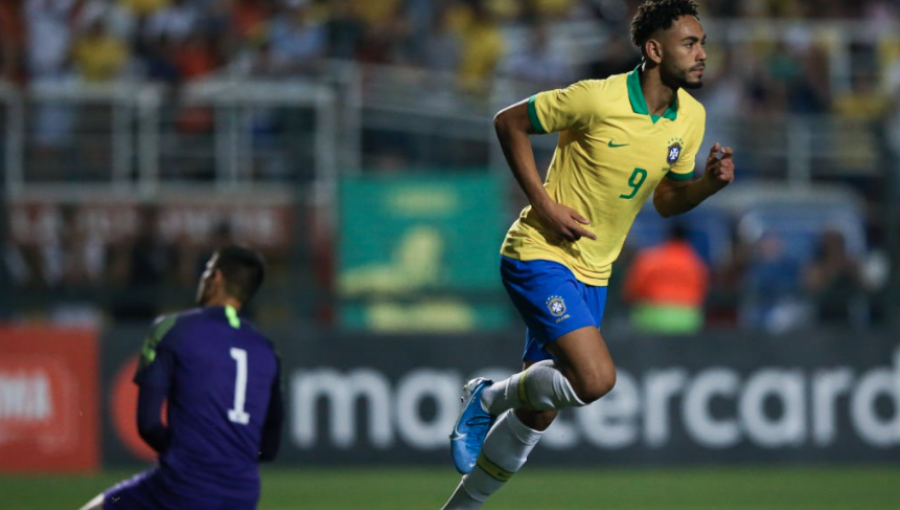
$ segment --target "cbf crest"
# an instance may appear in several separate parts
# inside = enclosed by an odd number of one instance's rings
[[[551,314],[555,317],[559,317],[566,313],[566,306],[564,301],[561,296],[551,296],[547,298],[546,305]]]
[[[666,159],[668,164],[671,165],[675,164],[679,159],[681,155],[684,143],[682,139],[676,137],[668,141],[667,157]]]

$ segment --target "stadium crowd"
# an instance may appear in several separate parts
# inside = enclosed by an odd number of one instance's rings
[[[410,67],[454,74],[461,92],[478,95],[496,78],[514,78],[546,89],[586,77],[599,77],[632,69],[639,60],[624,27],[639,2],[632,0],[6,0],[0,3],[0,77],[19,85],[63,82],[106,83],[122,80],[149,80],[174,87],[215,76],[292,77],[314,76],[324,63],[343,60],[367,64]],[[732,21],[817,20],[819,29],[797,23],[783,34],[757,40],[745,37],[739,45],[720,30],[715,51],[711,52],[707,86],[698,94],[709,112],[732,112],[757,117],[779,114],[830,114],[837,118],[885,125],[888,145],[900,155],[900,39],[896,30],[900,16],[900,0],[708,0],[700,2],[703,17],[722,28]],[[859,310],[857,297],[882,292],[886,284],[885,271],[874,270],[866,255],[847,254],[838,233],[823,233],[818,255],[799,266],[784,256],[780,239],[766,237],[753,246],[736,246],[733,263],[713,270],[713,296],[739,292],[748,280],[779,292],[785,281],[794,282],[788,292],[815,302],[813,315],[850,322],[862,313],[867,324],[877,313]],[[194,280],[199,253],[187,252],[148,233],[126,246],[69,250],[44,246],[41,253],[21,250],[7,260],[16,284],[24,288],[53,289],[112,282],[121,289],[166,280],[187,284]],[[587,55],[557,44],[585,25],[601,35]],[[880,180],[855,179],[852,159],[842,180],[853,185],[872,200],[870,209],[878,209]],[[124,318],[157,312],[153,293],[138,298],[135,307],[123,298],[114,314]],[[846,86],[835,87],[832,53],[839,49],[849,52]],[[769,324],[795,312],[787,305],[774,310],[746,312],[745,316],[766,315],[752,323]],[[865,218],[870,241],[886,234]],[[77,253],[96,254],[76,263],[61,261]],[[740,306],[734,303],[724,320],[734,322]],[[850,28],[827,30],[829,21],[840,21]],[[840,41],[851,28],[858,35]]]
[[[219,77],[298,78],[313,76],[329,63],[345,61],[453,74],[459,90],[482,96],[499,77],[534,83],[534,90],[559,86],[581,79],[631,70],[640,59],[624,29],[638,2],[630,0],[258,0],[8,0],[0,3],[0,78],[19,84],[106,83],[129,79],[165,84],[176,90],[182,84]],[[887,140],[895,152],[900,152],[900,44],[896,28],[900,19],[900,1],[884,0],[814,2],[810,0],[712,0],[701,3],[701,12],[716,43],[710,53],[706,87],[699,95],[710,112],[736,112],[756,118],[782,114],[829,114],[856,122],[888,122]],[[37,115],[38,144],[52,145],[74,121],[61,110]],[[176,120],[183,131],[201,130],[210,125],[209,115],[198,109],[185,109]],[[865,146],[840,162],[844,167],[869,163],[858,159],[878,152],[875,141],[849,137],[846,143]],[[746,22],[740,29],[730,30],[733,22]],[[792,21],[783,27],[769,22]]]
[[[483,93],[494,78],[508,77],[552,88],[584,77],[601,77],[633,68],[639,58],[624,29],[638,2],[622,0],[381,0],[376,2],[345,0],[8,0],[0,3],[0,77],[15,83],[57,83],[68,80],[101,83],[130,78],[174,86],[215,76],[298,77],[315,73],[323,62],[344,61],[410,67],[454,73],[461,89]],[[701,3],[701,10],[717,43],[709,58],[708,85],[701,95],[709,111],[733,111],[763,115],[770,113],[832,114],[859,120],[889,119],[893,126],[900,126],[900,40],[895,29],[900,19],[900,1],[884,0],[814,2],[810,0],[712,0]],[[717,21],[781,20],[856,22],[853,36],[829,25],[798,24],[757,39],[752,32],[764,32],[766,23],[754,25],[739,40],[711,25]],[[834,80],[835,66],[845,66],[843,82]],[[564,42],[583,37],[596,43],[569,45]],[[844,64],[831,57],[834,53],[845,53]],[[900,150],[899,134],[891,143]]]
[[[2,77],[18,82],[58,79],[72,74],[87,82],[101,82],[129,76],[176,84],[222,72],[263,73],[280,76],[302,74],[324,59],[356,60],[363,63],[404,65],[457,72],[465,85],[500,74],[554,83],[631,64],[635,56],[622,29],[639,2],[632,0],[382,0],[376,2],[345,0],[8,0],[0,3],[0,57]],[[793,29],[784,44],[759,48],[752,63],[728,59],[721,73],[746,81],[745,96],[773,108],[821,111],[833,104],[821,77],[827,64],[823,47],[813,43],[812,31]],[[704,20],[852,20],[865,22],[867,32],[895,46],[897,41],[889,32],[900,17],[900,5],[894,0],[837,1],[789,0],[711,0],[700,3]],[[611,40],[587,61],[589,69],[580,69],[563,54],[549,52],[549,45],[574,22],[594,21],[600,29],[611,28]],[[860,86],[868,85],[875,72],[887,81],[897,48],[857,48]],[[729,57],[720,39],[716,53]]]

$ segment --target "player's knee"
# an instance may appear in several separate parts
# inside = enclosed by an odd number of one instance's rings
[[[573,387],[579,399],[585,404],[589,404],[601,398],[610,392],[614,388],[616,381],[616,374],[614,369],[601,371],[579,379]]]

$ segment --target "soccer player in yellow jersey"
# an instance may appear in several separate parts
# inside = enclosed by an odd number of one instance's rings
[[[560,409],[587,405],[608,393],[615,386],[615,367],[600,331],[611,267],[639,210],[652,193],[655,209],[665,217],[687,212],[734,180],[732,149],[715,144],[707,158],[703,177],[693,180],[694,161],[704,135],[705,109],[685,91],[701,87],[706,58],[705,37],[694,0],[645,0],[631,24],[632,39],[643,55],[642,64],[630,73],[577,83],[565,89],[545,92],[500,111],[493,122],[510,168],[530,202],[510,229],[501,249],[501,274],[504,285],[527,325],[524,371],[497,383],[478,377],[465,385],[462,411],[450,439],[455,468],[465,475],[443,510],[470,510],[478,508],[518,470]],[[544,184],[540,181],[528,135],[559,132],[559,141]]]

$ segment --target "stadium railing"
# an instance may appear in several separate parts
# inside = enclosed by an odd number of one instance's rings
[[[213,81],[191,84],[175,94],[145,83],[98,87],[73,82],[18,88],[5,83],[0,88],[0,124],[6,192],[12,203],[31,197],[64,197],[69,201],[89,201],[99,196],[157,201],[174,190],[224,195],[265,195],[267,190],[294,191],[299,225],[307,220],[301,216],[312,208],[326,231],[333,217],[339,179],[364,172],[401,173],[417,168],[486,169],[510,179],[490,122],[496,110],[541,90],[538,84],[497,78],[484,95],[460,92],[454,74],[394,66],[364,66],[343,62],[327,62],[313,77],[275,82],[225,76]],[[752,115],[745,112],[730,114],[710,110],[707,145],[716,139],[732,145],[740,156],[741,181],[772,181],[791,184],[796,191],[820,180],[840,179],[881,181],[885,162],[897,161],[882,142],[878,126],[869,121],[828,115]],[[539,166],[545,168],[556,142],[552,135],[533,139]],[[736,30],[731,42],[750,41],[761,32]],[[835,84],[842,84],[848,69],[843,64],[835,66]],[[510,187],[510,202],[521,204],[520,194]],[[787,37],[773,32],[764,37]]]

